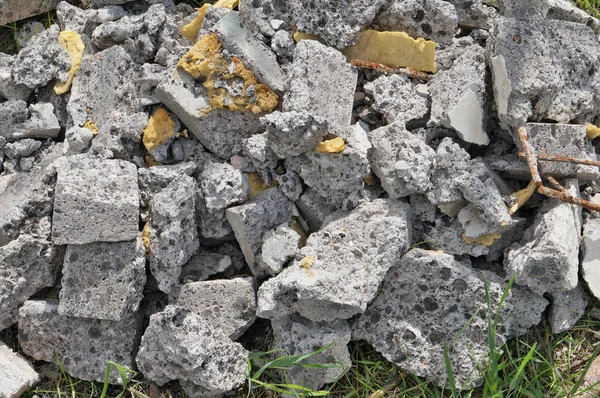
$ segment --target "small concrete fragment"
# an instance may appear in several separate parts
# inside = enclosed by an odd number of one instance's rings
[[[546,292],[555,293],[567,291],[575,288],[578,282],[579,252],[581,225],[581,208],[571,204],[553,199],[548,199],[536,217],[533,225],[525,233],[523,244],[517,243],[507,250],[504,261],[504,266],[508,275],[516,274],[515,280],[519,285],[527,286],[533,291],[541,294]],[[579,196],[579,185],[577,179],[569,179],[563,184],[574,196]]]
[[[16,159],[33,155],[36,151],[40,149],[42,145],[42,142],[32,139],[27,138],[17,141],[13,143],[9,143],[5,145],[4,150],[6,157],[10,159]]]
[[[568,291],[551,294],[552,298],[552,303],[549,316],[549,321],[552,333],[557,334],[572,328],[583,315],[590,300],[590,297],[582,284],[578,284],[576,288]]]
[[[586,218],[583,227],[583,242],[582,246],[583,258],[581,264],[581,271],[583,279],[585,280],[590,291],[596,298],[600,298],[600,219],[596,218]]]
[[[489,247],[479,244],[475,242],[471,244],[467,243],[462,237],[464,230],[459,221],[454,218],[450,218],[446,216],[435,218],[434,224],[429,226],[425,226],[423,233],[425,239],[432,250],[441,250],[445,253],[453,255],[461,255],[466,254],[475,257],[483,256],[489,254]]]
[[[107,160],[79,155],[61,158],[55,163],[58,174],[57,179],[52,224],[52,241],[56,244],[83,244],[97,242],[113,242],[133,240],[138,236],[139,198],[136,167],[131,163],[120,160]]]
[[[145,251],[141,238],[132,241],[111,243],[95,243],[84,245],[67,245],[62,273],[60,299],[58,310],[59,314],[65,316],[119,321],[133,316],[139,307],[146,279],[145,264]]]
[[[407,76],[392,74],[379,77],[373,81],[365,84],[364,91],[373,96],[376,109],[383,114],[387,122],[391,123],[397,120],[402,121],[405,123],[415,120],[424,119],[429,111],[429,102],[426,96],[419,94],[415,86]]]
[[[291,20],[290,9],[288,5],[288,1],[276,1],[268,0],[262,1],[244,0],[240,0],[239,7],[240,18],[245,25],[253,31],[269,37],[275,35],[275,30],[271,24],[271,20],[276,19],[283,22],[281,29],[291,30]]]
[[[0,342],[0,396],[7,398],[17,398],[30,389],[40,380],[40,376],[34,369],[30,363],[7,346],[4,342]]]
[[[27,301],[19,311],[19,342],[23,352],[37,360],[56,363],[59,358],[65,371],[73,377],[103,383],[105,378],[107,361],[112,361],[130,369],[134,367],[134,353],[139,343],[142,317],[138,315],[117,322],[85,318],[66,317],[58,314],[58,302],[54,300]],[[122,379],[116,368],[111,366],[109,380],[111,384],[122,384]]]
[[[178,282],[182,267],[194,254],[199,246],[198,234],[196,224],[195,204],[196,194],[196,183],[194,179],[186,175],[182,175],[173,181],[163,190],[152,198],[150,205],[150,254],[149,263],[152,274],[157,280],[159,289],[168,294]]]
[[[292,317],[279,318],[272,320],[271,324],[273,329],[273,346],[286,350],[286,354],[293,355],[299,355],[308,354],[329,345],[328,349],[317,355],[312,356],[300,363],[329,364],[333,367],[321,369],[313,369],[301,367],[292,367],[287,376],[290,378],[289,382],[316,390],[327,384],[335,382],[346,373],[352,364],[347,345],[351,337],[351,331],[347,321],[339,320],[332,322],[317,323],[296,315]]]
[[[200,187],[202,190],[206,208],[210,211],[219,211],[231,206],[244,202],[248,197],[250,189],[245,175],[238,170],[234,169],[229,163],[216,163],[212,162],[206,165],[199,177]]]
[[[425,143],[423,139],[407,131],[402,122],[396,122],[377,129],[370,133],[371,142],[373,146],[372,163],[374,173],[380,178],[382,186],[391,197],[395,199],[417,193],[424,194],[429,190],[433,163],[436,156],[435,151]]]
[[[196,190],[196,213],[198,226],[200,235],[204,238],[217,241],[225,240],[229,240],[232,238],[233,232],[232,228],[226,216],[226,210],[214,211],[209,211],[206,206],[202,190],[198,187]]]
[[[178,379],[188,394],[195,396],[213,396],[225,393],[243,384],[246,379],[248,352],[238,343],[234,343],[228,337],[212,327],[204,318],[190,311],[174,306],[167,306],[165,310],[150,317],[150,323],[143,336],[136,361],[139,368],[146,378],[160,385]]]
[[[252,278],[236,278],[229,280],[225,279],[187,283],[179,287],[173,304],[200,315],[214,330],[219,331],[234,341],[244,333],[252,324],[256,317],[256,298]]]
[[[316,322],[346,319],[365,311],[367,304],[375,297],[378,288],[393,260],[406,251],[411,242],[411,219],[409,206],[404,202],[388,199],[377,199],[371,202],[365,202],[350,212],[338,212],[328,218],[328,223],[318,231],[310,234],[306,246],[301,249],[294,262],[275,277],[268,280],[260,286],[258,297],[258,316],[271,319],[279,318],[295,313]]]
[[[261,271],[257,264],[264,234],[282,224],[290,221],[292,214],[292,203],[278,188],[270,188],[251,200],[241,205],[229,208],[226,211],[227,218],[235,234],[237,240],[244,254],[247,263],[255,276],[260,275]]]
[[[470,159],[470,155],[450,138],[446,137],[440,143],[436,151],[436,156],[434,166],[431,177],[431,188],[427,195],[427,197],[431,202],[439,207],[441,211],[450,216],[456,216],[465,204],[465,200],[461,191],[454,185],[453,180],[456,175],[461,175],[467,169]]]
[[[263,241],[259,263],[261,270],[270,275],[274,276],[280,273],[284,265],[289,261],[295,257],[299,249],[299,245],[301,237],[297,232],[284,223],[272,231],[267,232],[263,237]]]
[[[444,359],[444,345],[450,345],[448,352],[457,388],[462,389],[473,388],[481,383],[480,363],[487,360],[489,353],[486,315],[487,311],[483,278],[487,279],[492,315],[497,311],[506,283],[493,274],[474,270],[469,263],[458,262],[451,255],[414,248],[393,264],[380,288],[380,293],[353,327],[353,339],[362,339],[372,344],[384,357],[410,373],[430,379],[440,386],[445,386],[447,382],[447,372]],[[539,322],[547,301],[541,297],[513,288],[503,304],[496,340],[499,348],[516,331],[521,332]]]

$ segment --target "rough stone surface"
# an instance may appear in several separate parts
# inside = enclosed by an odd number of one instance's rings
[[[247,199],[250,189],[246,178],[243,173],[235,169],[228,163],[211,163],[207,165],[199,176],[200,186],[202,190],[206,208],[210,211],[219,211],[236,204],[243,202]]]
[[[248,352],[238,343],[234,343],[225,335],[217,331],[204,319],[191,311],[173,306],[167,306],[164,311],[151,316],[149,325],[144,334],[136,360],[138,367],[145,377],[160,385],[178,379],[188,394],[210,396],[222,394],[243,384],[246,377]]]
[[[446,385],[447,375],[444,359],[444,344],[450,345],[449,354],[457,389],[471,388],[480,384],[483,376],[478,371],[478,364],[488,359],[489,352],[486,316],[487,311],[484,287],[484,274],[471,268],[469,263],[458,262],[451,255],[414,248],[394,263],[381,286],[380,293],[353,327],[353,338],[366,340],[387,359],[409,372],[431,379],[440,386]],[[546,300],[527,291],[516,292],[514,287],[503,305],[495,344],[502,345],[516,330],[519,334],[540,321],[542,313],[547,304]],[[506,284],[495,275],[487,273],[485,277],[488,282],[491,307],[494,314],[503,293]]]
[[[57,159],[56,168],[58,173],[57,178],[52,223],[52,241],[56,244],[83,244],[97,242],[115,242],[135,239],[138,234],[139,197],[136,166],[131,163],[119,160],[106,160],[78,155]]]
[[[58,311],[60,315],[75,317],[101,319],[119,321],[133,316],[139,307],[146,279],[145,266],[145,250],[139,237],[134,241],[110,243],[95,243],[84,245],[68,245],[66,250],[61,282],[62,286]]]
[[[554,293],[562,292],[574,289],[577,285],[578,278],[580,234],[581,230],[581,208],[570,204],[553,199],[548,199],[536,217],[533,226],[526,231],[523,243],[516,243],[506,252],[504,264],[507,273],[516,275],[515,281],[519,284],[526,286],[539,293],[549,292]],[[565,182],[564,186],[575,195],[580,195],[577,179],[570,179]]]
[[[351,212],[338,212],[331,216],[325,226],[309,236],[306,246],[301,249],[294,262],[275,277],[270,279],[261,285],[258,295],[258,316],[272,319],[295,313],[316,322],[345,319],[365,311],[367,304],[375,297],[378,288],[393,260],[407,250],[411,242],[411,219],[409,207],[406,203],[389,199],[378,199],[371,202],[365,202]]]
[[[425,194],[429,189],[430,179],[436,154],[421,138],[407,131],[403,123],[397,122],[372,131],[370,137],[373,146],[372,159],[373,172],[380,178],[382,186],[391,197],[395,199],[417,193]]]
[[[314,369],[299,367],[292,368],[288,375],[290,382],[317,390],[326,384],[334,382],[344,375],[352,364],[347,345],[351,337],[351,330],[346,320],[337,320],[333,322],[316,323],[297,315],[290,318],[277,318],[271,322],[273,329],[273,346],[283,348],[291,355],[299,355],[312,353],[317,349],[330,345],[328,349],[319,354],[310,357],[301,363],[327,364],[336,365],[330,368],[320,369]]]
[[[39,381],[40,377],[29,362],[9,348],[4,342],[0,342],[0,396],[7,398],[18,398],[26,391],[33,387]]]
[[[32,0],[25,3],[4,0],[0,5],[0,24],[3,25],[49,11],[55,7],[59,0]]]
[[[426,96],[419,94],[416,88],[407,76],[393,74],[391,75],[385,75],[365,84],[364,88],[365,92],[373,96],[376,109],[383,114],[387,122],[391,123],[397,120],[408,122],[417,119],[423,119],[429,111],[429,102]]]
[[[229,208],[226,211],[227,219],[233,230],[236,238],[244,254],[247,263],[255,276],[260,275],[260,269],[257,264],[262,244],[262,239],[265,233],[291,220],[292,204],[282,192],[276,188],[270,188],[251,200],[241,205]]]
[[[226,217],[226,210],[216,211],[211,212],[207,209],[202,191],[199,187],[196,190],[196,208],[197,222],[200,234],[203,238],[215,240],[229,240],[233,234],[233,231]]]
[[[436,219],[433,224],[424,228],[424,238],[433,250],[441,250],[448,254],[457,255],[467,254],[476,257],[487,255],[490,252],[488,247],[477,243],[469,244],[464,240],[462,236],[464,229],[456,218],[443,216]]]
[[[234,341],[244,333],[254,322],[256,315],[256,298],[252,278],[236,278],[228,280],[216,280],[188,283],[180,286],[173,304],[200,315],[213,329],[219,331]]]
[[[431,177],[431,188],[426,197],[434,204],[438,206],[443,212],[451,216],[456,216],[465,203],[464,197],[459,189],[454,184],[452,180],[455,176],[463,173],[468,166],[470,158],[469,154],[459,146],[453,142],[451,138],[446,137],[440,143],[436,151],[436,156],[434,166]]]
[[[259,263],[259,267],[266,273],[270,275],[275,275],[279,274],[286,263],[295,257],[298,251],[301,237],[297,232],[284,223],[272,231],[267,232],[263,237],[263,241]]]
[[[199,246],[195,211],[196,207],[195,200],[196,183],[194,179],[186,175],[182,175],[173,181],[163,190],[152,198],[150,205],[150,254],[149,263],[152,274],[157,280],[159,289],[168,294],[178,282],[182,267],[194,254]]]
[[[552,300],[552,304],[550,309],[549,320],[550,326],[553,333],[557,334],[570,329],[574,326],[584,313],[587,306],[590,300],[589,296],[582,284],[578,284],[576,288],[568,291],[551,294]]]
[[[54,284],[64,251],[61,247],[55,247],[47,241],[23,234],[16,239],[5,245],[0,247],[0,330],[10,326],[16,321],[17,310],[30,296],[46,287],[50,287]]]
[[[58,314],[58,302],[53,300],[27,301],[19,311],[19,342],[23,352],[37,360],[55,363],[59,357],[65,371],[72,376],[85,380],[104,382],[107,361],[112,361],[129,368],[134,367],[134,353],[137,347],[141,330],[141,316],[134,316],[121,321],[110,321],[84,318],[66,317]],[[121,384],[122,380],[116,368],[111,367],[109,382],[113,384]]]
[[[600,219],[596,218],[586,218],[584,222],[583,231],[583,242],[582,246],[583,258],[581,264],[582,275],[590,291],[596,298],[600,298],[600,243],[598,242],[600,239]]]
[[[10,159],[16,159],[29,156],[33,154],[42,146],[42,142],[27,138],[28,139],[23,139],[13,143],[9,143],[5,145],[4,150],[6,156]]]

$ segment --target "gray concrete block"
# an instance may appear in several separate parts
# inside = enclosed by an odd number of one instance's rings
[[[17,309],[31,296],[46,287],[50,287],[54,285],[64,251],[61,247],[54,246],[48,241],[35,238],[29,235],[22,234],[16,239],[5,245],[0,247],[0,268],[1,272],[0,283],[0,329],[4,329],[16,322]]]
[[[284,174],[278,174],[276,170],[272,175],[273,179],[277,182],[279,188],[290,200],[295,201],[299,199],[304,190],[303,180],[297,173],[292,170],[288,170],[286,169]]]
[[[482,0],[446,0],[455,6],[458,18],[459,25],[483,29],[488,30],[492,27],[497,15],[497,11],[493,6],[489,6]]]
[[[256,317],[256,298],[252,278],[235,278],[233,279],[222,279],[187,283],[179,286],[174,302],[175,305],[198,314],[215,330],[235,341],[252,325]]]
[[[66,250],[62,273],[60,299],[58,310],[60,315],[84,318],[90,318],[119,321],[130,317],[136,313],[142,299],[144,285],[146,280],[145,263],[145,251],[141,238],[132,241],[111,243],[95,243],[84,245],[68,245]]]
[[[164,311],[151,316],[149,325],[144,334],[136,360],[138,367],[147,379],[161,385],[173,380],[179,380],[188,394],[210,396],[222,394],[242,385],[246,378],[248,352],[238,343],[233,342],[225,335],[214,329],[200,316],[190,311],[174,306],[167,306]]]
[[[230,206],[242,203],[247,200],[250,190],[246,175],[235,169],[228,163],[221,163],[209,162],[204,169],[198,178],[203,195],[206,208],[210,211],[220,211]]]
[[[259,134],[256,134],[244,140],[242,152],[245,158],[247,158],[256,169],[275,168],[278,160],[277,156],[270,146],[273,145],[267,132]],[[280,112],[276,111],[264,116],[266,117],[270,117],[275,114]],[[261,120],[265,122],[266,118]]]
[[[100,382],[104,382],[107,361],[112,361],[131,369],[135,368],[134,353],[139,343],[142,317],[137,315],[118,322],[85,318],[66,317],[58,314],[58,302],[51,300],[41,301],[27,301],[19,311],[19,342],[23,352],[37,360],[55,363],[60,360],[65,371],[72,376],[80,379]],[[122,380],[117,369],[113,366],[110,371],[109,382],[113,384],[121,384]]]
[[[338,212],[330,216],[323,227],[309,236],[306,246],[301,249],[294,262],[275,277],[268,280],[261,285],[258,294],[258,316],[271,319],[280,318],[295,312],[315,322],[330,321],[336,319],[346,319],[365,311],[367,304],[376,296],[378,287],[394,260],[406,251],[411,243],[411,219],[409,207],[406,203],[389,199],[377,199],[371,202],[364,202],[351,212]]]
[[[433,170],[433,163],[437,153],[425,143],[423,139],[406,130],[403,122],[396,122],[374,130],[370,134],[370,139],[373,146],[372,157],[372,165],[374,173],[379,177],[382,186],[391,197],[395,199],[417,193],[424,194],[429,190],[431,174]]]
[[[232,259],[229,255],[207,251],[201,248],[200,248],[189,261],[184,264],[179,279],[180,283],[184,284],[189,283],[202,281],[207,279],[212,275],[218,274],[227,271],[232,265]]]
[[[52,226],[52,241],[56,244],[83,244],[97,242],[115,242],[135,239],[138,234],[139,198],[136,167],[131,163],[119,160],[108,160],[88,157],[84,154],[61,158],[56,161],[57,177]]]
[[[28,361],[8,347],[4,342],[0,342],[0,396],[7,398],[18,398],[25,392],[32,388],[40,379],[39,375]]]
[[[380,287],[380,293],[353,326],[353,338],[366,340],[387,359],[409,372],[429,379],[439,386],[446,386],[447,374],[444,358],[444,344],[452,348],[448,350],[457,388],[462,389],[473,388],[482,382],[479,364],[488,359],[489,351],[486,315],[487,309],[484,288],[484,276],[488,281],[492,315],[496,311],[506,285],[502,279],[493,274],[474,270],[469,263],[458,262],[451,255],[417,249],[412,249],[400,259],[396,259]],[[514,286],[504,303],[501,311],[496,344],[500,347],[512,334],[511,330],[522,331],[539,322],[548,301],[527,291],[516,292]]]
[[[292,211],[292,203],[278,188],[270,188],[251,200],[241,205],[228,208],[226,212],[227,219],[243,252],[248,265],[255,276],[263,274],[257,264],[264,234],[284,223],[291,221]]]
[[[297,232],[285,224],[278,226],[275,230],[267,232],[263,237],[263,242],[258,266],[266,273],[273,276],[279,274],[286,263],[295,257],[299,250],[299,245],[301,238]]]
[[[417,119],[417,120],[424,119],[429,111],[429,101],[427,97],[420,94],[410,79],[406,76],[392,74],[394,75],[384,75],[364,85],[364,92],[373,96],[374,104],[376,109],[383,114],[387,122],[391,123],[398,120],[405,123]]]
[[[288,318],[279,318],[272,320],[271,324],[273,329],[273,347],[283,348],[290,355],[309,354],[320,348],[330,345],[328,349],[317,355],[312,356],[301,363],[306,364],[331,364],[330,368],[316,368],[292,367],[287,375],[291,383],[318,390],[326,384],[335,382],[347,372],[352,364],[347,345],[351,337],[351,331],[347,321],[343,320],[338,320],[331,322],[316,323],[299,316],[295,316]]]
[[[590,297],[581,282],[573,289],[568,291],[551,294],[552,300],[549,316],[549,321],[552,333],[557,334],[572,328],[583,315],[587,306],[590,301]]]
[[[504,261],[504,266],[508,275],[516,274],[515,280],[519,285],[527,286],[534,291],[540,293],[548,292],[555,293],[567,291],[576,288],[578,280],[580,235],[582,222],[580,207],[553,199],[548,199],[537,215],[533,224],[526,232],[522,243],[517,243],[507,250]],[[579,185],[576,179],[565,180],[564,186],[573,194],[579,197]]]
[[[598,241],[600,240],[600,219],[596,218],[585,218],[583,225],[583,240],[581,248],[583,256],[581,264],[581,273],[590,291],[596,298],[600,298],[600,245]]]
[[[232,55],[238,57],[244,64],[257,78],[262,83],[266,84],[273,90],[281,94],[285,89],[285,75],[278,64],[274,53],[266,45],[255,38],[254,34],[243,25],[237,12],[230,12],[220,19],[210,30],[217,35],[222,46],[226,50]]]
[[[174,180],[163,190],[152,198],[150,205],[150,255],[149,260],[150,270],[157,281],[159,289],[168,294],[178,282],[182,267],[194,254],[199,246],[195,209],[196,189],[196,183],[194,179],[186,175],[182,175]]]
[[[304,153],[315,149],[319,143],[329,131],[329,123],[324,119],[315,115],[311,112],[300,111],[298,112],[294,111],[284,112],[275,111],[264,116],[260,121],[266,126],[266,138],[267,144],[278,157],[283,159],[292,156],[298,156]]]
[[[312,40],[302,40],[296,47],[294,54],[294,60],[288,73],[288,78],[290,83],[283,100],[283,112],[292,111],[309,114],[316,118],[320,118],[328,124],[329,133],[344,137],[350,129],[354,94],[357,82],[357,71],[353,69],[346,59],[339,51]],[[324,12],[324,7],[314,7],[319,12]],[[303,5],[304,13],[308,9]],[[348,9],[347,5],[339,9]],[[361,16],[366,11],[362,8]],[[298,30],[302,31],[299,25]]]

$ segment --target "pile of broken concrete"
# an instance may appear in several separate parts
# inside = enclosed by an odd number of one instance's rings
[[[493,7],[478,0],[363,0],[331,1],[259,0],[221,1],[196,11],[187,5],[154,0],[96,2],[97,8],[81,9],[64,1],[57,5],[57,24],[46,29],[35,22],[21,29],[18,55],[0,55],[0,329],[17,328],[20,351],[35,360],[58,363],[73,377],[103,382],[108,360],[135,370],[159,386],[176,380],[190,397],[221,396],[244,386],[249,350],[238,341],[246,334],[272,333],[272,346],[293,355],[328,347],[309,361],[338,365],[323,369],[298,368],[287,375],[290,382],[317,389],[337,380],[352,366],[347,344],[362,339],[404,370],[446,386],[445,345],[459,389],[474,388],[482,383],[481,367],[488,355],[487,314],[499,312],[497,345],[523,333],[547,315],[554,333],[571,328],[583,313],[592,295],[600,295],[599,257],[600,217],[568,203],[534,194],[519,211],[511,211],[531,177],[526,162],[519,158],[514,129],[525,122],[531,144],[538,152],[597,160],[587,127],[600,113],[600,50],[598,21],[563,0],[503,0]],[[0,346],[0,396],[14,397],[37,382],[39,376],[23,358]],[[558,178],[572,193],[592,200],[599,172],[596,166],[541,162],[542,175]],[[395,73],[358,68],[349,62],[367,53],[383,53],[392,45],[413,60],[403,65],[374,65]],[[251,328],[257,317],[270,320],[270,329]],[[512,276],[516,280],[502,306],[500,300]],[[111,368],[110,383],[122,382],[117,368]],[[365,47],[359,44],[365,31],[374,39]]]

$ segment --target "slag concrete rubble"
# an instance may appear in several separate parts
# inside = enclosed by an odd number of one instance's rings
[[[205,5],[199,10],[171,1],[142,0],[118,1],[95,0],[87,10],[67,2],[42,2],[57,9],[58,25],[29,24],[22,30],[17,54],[0,54],[0,330],[14,328],[26,360],[59,363],[72,377],[103,382],[108,360],[138,371],[156,386],[177,382],[189,397],[219,396],[243,387],[250,352],[267,350],[255,344],[272,336],[272,347],[297,356],[325,348],[304,361],[330,366],[293,368],[281,378],[314,390],[340,379],[352,364],[348,343],[362,340],[407,372],[447,386],[445,347],[458,389],[479,386],[488,352],[486,312],[495,313],[511,278],[515,279],[498,315],[497,345],[525,332],[546,316],[554,334],[572,328],[593,297],[600,298],[600,214],[535,193],[516,129],[523,125],[536,153],[597,161],[600,110],[600,22],[563,0],[503,1],[428,0],[322,1],[243,0]],[[573,196],[589,198],[600,172],[595,165],[539,161],[540,174],[558,179]],[[0,396],[16,397],[40,379],[31,366],[0,342]],[[0,22],[5,23],[32,15],[37,1],[17,9],[13,0],[0,1]],[[121,375],[112,368],[108,381],[121,384]],[[402,54],[389,54],[392,45]]]

